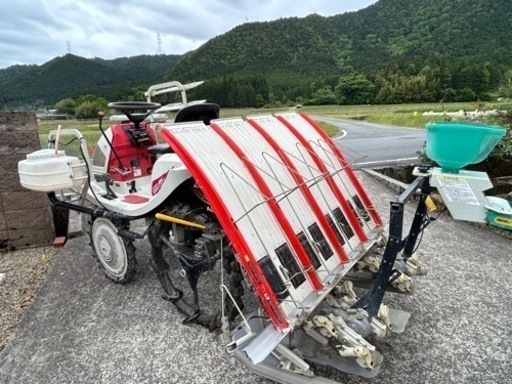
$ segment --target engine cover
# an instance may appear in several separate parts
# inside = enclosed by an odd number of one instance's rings
[[[112,135],[112,145],[116,153],[111,151],[108,163],[108,172],[112,180],[119,181],[125,181],[151,175],[155,157],[147,151],[148,147],[156,143],[156,139],[153,130],[149,129],[143,124],[136,131],[133,124],[117,124],[111,127]]]

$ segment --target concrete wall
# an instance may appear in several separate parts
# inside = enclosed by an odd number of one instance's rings
[[[18,161],[25,159],[27,153],[40,149],[37,120],[34,113],[26,112],[0,112],[0,251],[39,245],[47,245],[53,242],[55,235],[50,204],[45,193],[29,191],[20,185],[17,170]]]

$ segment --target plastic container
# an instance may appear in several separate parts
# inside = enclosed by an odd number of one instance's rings
[[[48,192],[80,187],[86,178],[84,166],[77,157],[67,156],[64,151],[58,151],[56,154],[54,149],[43,149],[27,155],[27,159],[23,160],[18,163],[18,171],[21,185],[28,189],[37,191]]]
[[[430,123],[426,125],[427,135],[426,152],[427,156],[438,163],[444,172],[458,173],[460,169],[470,164],[478,163],[486,159],[492,150],[506,133],[505,129],[499,126],[493,126],[475,123],[461,122],[445,122],[444,121]]]
[[[497,211],[489,209],[487,216],[487,220],[491,225],[511,231],[512,231],[512,214],[507,214]],[[507,202],[512,210],[512,201]]]

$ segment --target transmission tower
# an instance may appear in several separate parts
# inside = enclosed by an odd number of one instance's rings
[[[70,54],[71,52],[71,44],[69,40],[66,41],[67,54]]]
[[[160,32],[157,32],[157,52],[158,54],[162,54],[162,52],[161,37]]]

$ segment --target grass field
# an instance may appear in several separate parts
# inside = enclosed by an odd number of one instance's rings
[[[344,119],[356,119],[376,123],[408,127],[422,128],[430,121],[443,119],[442,117],[420,116],[424,112],[432,111],[437,112],[457,112],[461,110],[472,111],[478,109],[478,104],[474,102],[465,103],[447,103],[379,105],[367,105],[345,106],[336,105],[318,106],[304,106],[298,110],[294,107],[270,108],[247,108],[239,109],[227,108],[221,109],[220,118],[239,117],[245,118],[250,115],[265,114],[272,114],[282,112],[298,111],[317,116],[325,116]],[[39,123],[39,130],[42,147],[46,147],[47,133],[61,124],[63,128],[78,129],[93,147],[100,135],[97,121],[61,120],[63,121],[43,121]],[[512,108],[512,103],[485,103],[486,110],[499,108],[505,110]],[[320,122],[321,127],[330,135],[336,134],[337,129],[329,123]],[[105,126],[110,125],[107,120]]]
[[[423,117],[421,113],[430,111],[437,112],[457,112],[461,110],[474,111],[480,106],[475,102],[458,103],[442,103],[403,104],[383,105],[357,105],[353,106],[341,105],[313,106],[304,106],[297,110],[311,115],[324,116],[345,119],[357,119],[377,123],[409,127],[423,127],[428,123],[437,117]],[[229,108],[221,110],[221,117],[248,116],[246,115],[293,111],[297,109],[293,108],[284,108],[278,109],[231,109]],[[484,103],[485,110],[500,109],[506,110],[512,108],[512,103],[508,102],[497,102],[493,103]],[[436,119],[442,119],[440,116]]]

